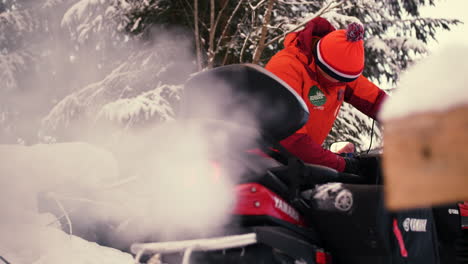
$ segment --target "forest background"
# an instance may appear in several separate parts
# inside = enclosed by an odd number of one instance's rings
[[[430,42],[443,30],[448,30],[461,22],[456,19],[427,17],[421,16],[421,9],[440,2],[433,0],[327,0],[75,0],[1,0],[0,8],[0,144],[28,144],[73,141],[86,141],[103,145],[111,144],[123,133],[141,129],[174,119],[177,114],[179,96],[183,89],[183,84],[193,73],[218,66],[236,63],[252,63],[264,65],[273,54],[282,48],[282,40],[287,33],[297,30],[314,16],[324,16],[337,28],[344,28],[351,22],[362,23],[365,27],[366,68],[363,74],[384,88],[390,90],[397,87],[399,76],[416,61],[426,56]],[[372,129],[372,121],[350,106],[345,104],[326,143],[343,140],[352,141],[362,150],[368,147],[371,131],[376,131],[377,146],[381,138],[381,128]]]

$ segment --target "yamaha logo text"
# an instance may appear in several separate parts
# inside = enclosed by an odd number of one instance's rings
[[[277,208],[292,218],[297,221],[299,221],[299,215],[297,211],[285,202],[282,200],[276,197],[272,197],[274,198],[275,206]]]
[[[403,227],[406,232],[412,231],[413,232],[426,232],[427,230],[427,219],[420,219],[410,218],[406,218],[403,222]]]

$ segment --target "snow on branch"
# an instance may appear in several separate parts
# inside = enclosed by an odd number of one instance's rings
[[[330,11],[328,12],[323,14],[322,17],[326,18],[334,27],[338,29],[342,28],[346,28],[347,25],[353,23],[364,24],[356,17],[338,13],[339,12],[334,11]]]
[[[389,39],[389,43],[393,48],[398,47],[401,49],[410,50],[419,53],[424,53],[428,52],[426,44],[422,41],[414,38],[402,37],[394,37],[396,38]]]
[[[6,32],[7,27],[16,32],[31,31],[34,29],[34,22],[30,12],[26,10],[13,10],[15,11],[3,12],[0,13],[0,41],[2,37],[3,39],[2,34]]]
[[[283,0],[279,0],[279,1],[281,4],[290,5],[297,5],[312,4],[316,4],[316,2],[312,1],[292,1],[288,0],[288,1]]]
[[[290,29],[282,34],[273,38],[266,43],[265,46],[268,46],[272,44],[277,41],[281,41],[286,35],[297,30],[298,30],[303,27],[312,19],[316,17],[323,16],[327,13],[332,12],[337,9],[341,7],[346,1],[347,0],[330,0],[326,2],[325,2],[322,8],[316,12],[305,17],[302,21],[302,22],[294,26],[289,26]]]
[[[129,122],[133,124],[138,121],[144,121],[157,116],[160,121],[171,119],[173,114],[171,106],[178,102],[178,95],[181,83],[186,80],[190,66],[181,57],[183,53],[180,48],[174,47],[174,43],[165,42],[132,55],[117,67],[102,80],[91,84],[76,92],[67,96],[53,108],[43,120],[43,126],[44,132],[72,128],[73,124],[82,121],[93,126],[102,120],[113,121],[120,123]]]
[[[98,33],[104,28],[112,25],[110,18],[116,10],[110,4],[110,0],[80,0],[65,12],[61,22],[61,27],[68,27],[72,35],[72,38],[76,39],[79,43],[83,43],[89,38],[91,33]]]
[[[28,66],[28,62],[32,60],[32,56],[26,52],[20,52],[8,53],[4,54],[1,50],[0,52],[0,80],[2,80],[2,90],[7,91],[15,91],[18,87],[18,80],[17,75]]]
[[[143,120],[148,120],[157,115],[160,121],[169,121],[174,119],[174,112],[171,105],[162,95],[163,93],[167,92],[175,94],[180,90],[182,86],[170,85],[162,85],[151,91],[146,92],[134,98],[124,98],[104,105],[99,113],[97,118],[104,118],[108,120],[117,122],[124,125],[131,125]]]
[[[392,50],[391,49],[383,39],[378,37],[372,37],[368,39],[367,39],[365,43],[365,46],[370,49],[376,51],[380,51],[386,54],[392,53],[391,52]]]
[[[41,6],[44,8],[53,8],[63,3],[65,1],[63,0],[48,0]]]
[[[82,103],[80,103],[80,98],[79,94],[71,94],[66,97],[54,107],[50,113],[42,120],[43,125],[47,126],[48,130],[57,130],[60,126],[67,127],[70,123],[83,107]]]
[[[423,41],[414,38],[406,37],[372,37],[366,40],[365,46],[375,51],[379,51],[383,52],[386,56],[390,56],[391,52],[397,52],[402,50],[407,51],[412,51],[415,53],[427,53],[427,47]]]
[[[76,3],[70,8],[66,12],[63,17],[61,24],[63,26],[85,20],[89,17],[94,10],[96,10],[99,5],[102,5],[107,1],[103,0],[81,0]]]

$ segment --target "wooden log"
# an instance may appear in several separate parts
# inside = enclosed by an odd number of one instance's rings
[[[437,112],[416,114],[403,118],[393,119],[385,121],[384,139],[385,149],[383,159],[386,199],[387,206],[391,209],[402,209],[428,206],[459,201],[468,200],[468,106],[460,106],[445,112]]]

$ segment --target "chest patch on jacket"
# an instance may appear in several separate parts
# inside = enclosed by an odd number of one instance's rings
[[[311,87],[308,96],[309,100],[313,106],[322,106],[326,103],[327,99],[324,93],[315,85]]]

